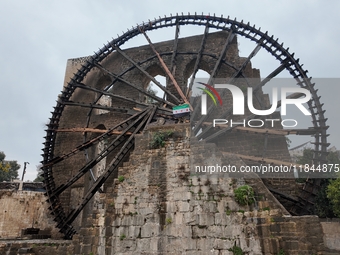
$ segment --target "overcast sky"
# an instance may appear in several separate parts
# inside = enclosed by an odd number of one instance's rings
[[[132,1],[100,0],[93,1],[79,0],[60,1],[0,0],[0,33],[1,37],[0,58],[0,151],[4,151],[8,160],[16,160],[23,166],[23,161],[29,161],[25,180],[33,180],[36,175],[36,166],[40,163],[45,133],[43,126],[47,123],[58,95],[62,89],[67,59],[90,55],[105,43],[138,23],[161,16],[183,12],[213,14],[234,17],[245,22],[249,22],[277,37],[291,50],[309,72],[310,76],[317,78],[339,78],[340,2],[336,0],[320,1],[307,0],[263,1],[208,1],[204,0],[186,1],[158,1],[154,0]],[[340,90],[335,81],[332,86],[321,86],[318,93],[325,104],[326,116],[329,120],[330,130],[330,142],[340,149],[337,115],[340,106],[339,99]],[[19,172],[21,178],[22,167]]]

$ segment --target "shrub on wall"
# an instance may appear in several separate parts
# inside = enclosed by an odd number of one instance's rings
[[[248,185],[243,185],[234,190],[235,200],[241,205],[251,205],[255,200],[253,188]]]
[[[150,145],[152,149],[156,149],[162,147],[164,147],[165,143],[166,140],[173,135],[174,132],[172,130],[168,130],[166,131],[158,131],[154,133],[152,139],[150,143]]]
[[[327,197],[330,201],[332,205],[333,213],[334,213],[336,217],[340,217],[340,178],[333,180],[330,181],[330,183],[327,188]]]

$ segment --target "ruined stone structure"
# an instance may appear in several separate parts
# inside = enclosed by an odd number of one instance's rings
[[[214,144],[193,143],[189,141],[190,129],[188,125],[174,125],[160,128],[164,130],[175,130],[173,137],[168,140],[164,148],[150,150],[150,142],[158,126],[137,137],[135,149],[127,163],[119,169],[118,176],[123,176],[124,180],[115,179],[115,185],[109,188],[105,194],[101,194],[102,208],[93,211],[75,238],[76,254],[88,253],[103,254],[232,254],[231,249],[235,246],[241,248],[245,254],[276,254],[281,250],[288,254],[328,254],[324,241],[323,229],[317,216],[292,217],[270,192],[258,177],[250,175],[247,179],[231,178],[225,175],[191,175],[189,167],[190,157],[197,162],[202,160],[200,152],[211,151],[203,158],[216,158],[221,163],[227,163],[239,166],[246,163],[236,157],[222,157]],[[240,206],[234,199],[234,189],[245,182],[255,188],[257,204],[250,206]],[[333,241],[324,239],[326,244]],[[338,235],[333,232],[333,238]]]
[[[24,231],[32,228],[39,229],[39,235],[44,235],[49,237],[58,238],[62,237],[56,228],[52,218],[49,214],[46,214],[49,206],[43,192],[26,191],[8,190],[0,190],[0,209],[1,207],[0,215],[1,219],[0,226],[0,239],[16,239],[24,236]]]
[[[230,163],[238,167],[245,163],[236,156],[222,157],[215,144],[201,143],[190,141],[190,124],[176,124],[160,127],[154,127],[136,137],[135,148],[129,159],[118,171],[118,178],[114,179],[114,184],[107,187],[106,192],[98,195],[96,207],[87,210],[86,219],[83,213],[82,224],[72,241],[50,240],[22,241],[0,241],[0,254],[11,251],[14,255],[19,249],[26,250],[35,255],[52,254],[201,254],[233,254],[232,249],[237,246],[246,254],[277,254],[282,251],[286,254],[338,254],[340,249],[337,241],[340,236],[340,222],[321,222],[317,216],[291,216],[269,191],[260,178],[253,176],[243,179],[222,175],[191,175],[189,167],[190,158],[196,162],[209,158],[214,158],[222,164]],[[256,203],[250,206],[241,206],[234,200],[234,189],[245,183],[253,187],[256,195]],[[167,139],[164,147],[151,149],[150,144],[156,132],[172,130],[173,134]],[[210,154],[202,156],[209,148]]]
[[[253,159],[264,158],[286,162],[290,160],[284,134],[281,126],[268,127],[265,136],[253,131],[228,127],[223,130],[211,125],[213,118],[234,118],[241,121],[240,116],[232,116],[232,96],[230,92],[219,90],[224,104],[214,108],[212,102],[208,102],[208,115],[201,117],[199,97],[190,96],[198,70],[205,70],[211,78],[233,83],[243,90],[247,87],[254,88],[254,108],[267,109],[270,104],[268,96],[263,94],[262,85],[285,69],[299,82],[299,86],[310,89],[313,99],[309,105],[313,117],[313,128],[309,130],[293,130],[301,134],[316,134],[315,160],[323,160],[325,155],[327,126],[316,91],[302,68],[290,53],[268,35],[246,24],[228,19],[199,15],[184,15],[156,20],[137,27],[109,43],[92,56],[68,60],[64,87],[48,125],[44,150],[43,169],[47,195],[52,215],[65,239],[73,240],[44,249],[41,245],[30,247],[33,254],[45,254],[52,251],[56,254],[172,254],[236,254],[242,250],[244,254],[277,254],[281,251],[287,254],[330,254],[339,248],[334,241],[340,234],[314,216],[292,216],[309,210],[312,201],[303,198],[294,181],[292,173],[280,175],[286,179],[266,179],[265,183],[255,174],[242,176],[230,174],[197,174],[192,169],[194,164],[222,164],[240,167],[249,164],[257,164]],[[260,48],[264,48],[280,62],[264,80],[260,80],[260,71],[252,67],[251,60]],[[255,190],[255,204],[241,207],[235,200],[234,189],[246,184]],[[152,44],[148,35],[157,28],[175,27],[175,39]],[[254,50],[248,56],[240,57],[237,36],[248,38],[256,43]],[[171,107],[190,102],[192,107],[191,118],[174,119]],[[204,26],[203,34],[179,38],[180,31],[186,25]],[[144,35],[149,44],[140,47],[124,48],[124,43],[137,35]],[[151,81],[164,91],[165,96],[157,97],[147,90]],[[283,205],[277,200],[286,197],[296,202]],[[166,84],[161,84],[155,79],[157,75],[166,76]],[[12,252],[9,246],[0,244],[1,251]],[[253,118],[250,111],[246,108],[245,119]],[[279,113],[273,113],[270,118],[280,119]],[[25,248],[29,246],[20,243],[14,245]],[[159,146],[154,146],[155,140]]]

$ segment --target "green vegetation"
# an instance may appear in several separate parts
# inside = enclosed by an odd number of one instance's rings
[[[172,218],[166,218],[166,224],[171,224],[172,222]]]
[[[234,190],[235,200],[241,205],[250,205],[254,203],[255,199],[253,188],[248,185],[244,185]]]
[[[125,179],[125,177],[123,176],[119,176],[118,179],[119,182],[123,182]]]
[[[241,85],[240,88],[243,93],[247,93],[247,85]]]
[[[277,255],[285,255],[284,249],[283,251],[281,248]]]
[[[37,177],[32,181],[34,182],[43,182],[44,179],[42,175],[43,174],[42,165],[43,164],[38,164],[40,165],[36,166],[37,173]]]
[[[0,182],[6,181],[10,181],[18,177],[18,170],[20,169],[20,165],[15,160],[11,161],[4,160],[6,156],[4,152],[0,151]]]
[[[321,179],[320,187],[319,191],[316,196],[314,213],[320,217],[326,218],[340,217],[340,192],[339,187],[340,179]],[[313,153],[313,149],[305,149],[302,156],[298,157],[297,163],[302,165],[307,164],[312,165]],[[328,164],[340,164],[340,160],[338,156],[337,152],[329,152],[327,158]],[[298,179],[297,182],[304,182],[304,179]]]
[[[340,218],[340,178],[333,180],[331,180],[328,186],[326,191],[327,197],[331,204],[332,208],[332,210],[335,216]]]
[[[120,236],[120,240],[124,240],[126,237],[126,235],[125,234],[121,234]]]
[[[165,141],[170,137],[173,135],[174,131],[170,130],[165,130],[167,131],[158,131],[153,134],[152,141],[150,143],[151,148],[154,149],[160,148],[165,146]]]
[[[286,136],[285,138],[287,145],[288,149],[291,145],[291,142],[293,142],[289,139],[290,138]]]
[[[242,249],[239,247],[235,245],[233,247],[228,250],[230,251],[234,254],[232,255],[243,255],[244,254]]]
[[[147,89],[147,92],[152,95],[155,96],[156,96],[157,92],[157,90],[153,87],[157,85],[155,85],[152,83],[150,83]],[[145,102],[150,104],[158,102],[156,100],[151,97],[147,96],[145,96]]]

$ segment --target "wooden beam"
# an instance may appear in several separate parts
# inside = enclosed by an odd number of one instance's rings
[[[143,33],[151,48],[158,58],[164,70],[172,82],[181,98],[185,103],[189,105],[191,111],[193,111],[193,109],[190,103],[187,98],[182,91],[177,82],[168,68],[160,55],[156,50],[150,39],[146,34],[144,30],[141,29],[143,28],[139,28],[140,32]]]
[[[53,131],[60,132],[84,132],[101,133],[105,133],[109,130],[102,129],[86,128],[71,128],[67,129],[57,129]],[[109,133],[109,134],[118,135],[123,134],[121,133],[123,132],[114,130]],[[126,132],[126,135],[130,135],[133,133],[129,132]]]
[[[281,135],[292,135],[290,134],[299,135],[311,135],[316,133],[318,132],[314,129],[267,129],[257,128],[243,127],[237,126],[239,127],[235,127],[235,130],[250,133],[266,134]]]
[[[307,129],[275,129],[257,128],[245,127],[239,126],[237,126],[232,129],[234,130],[249,133],[262,134],[283,135],[312,135],[321,132],[313,128]],[[226,124],[217,124],[214,126],[221,129],[223,128],[227,128],[230,126]],[[203,121],[202,126],[207,126],[212,125],[212,122],[204,122]]]
[[[245,160],[248,160],[260,163],[263,163],[277,165],[289,166],[290,167],[294,166],[298,167],[301,165],[292,162],[282,161],[268,158],[258,157],[246,155],[238,154],[227,152],[222,152],[222,154],[227,156],[229,155],[233,155]]]
[[[202,56],[206,41],[209,30],[209,24],[207,21],[204,33],[202,37],[200,48],[197,54],[197,57],[195,63],[194,69],[189,85],[187,89],[186,96],[187,98],[190,97],[190,96],[196,75],[199,69],[199,66]]]

